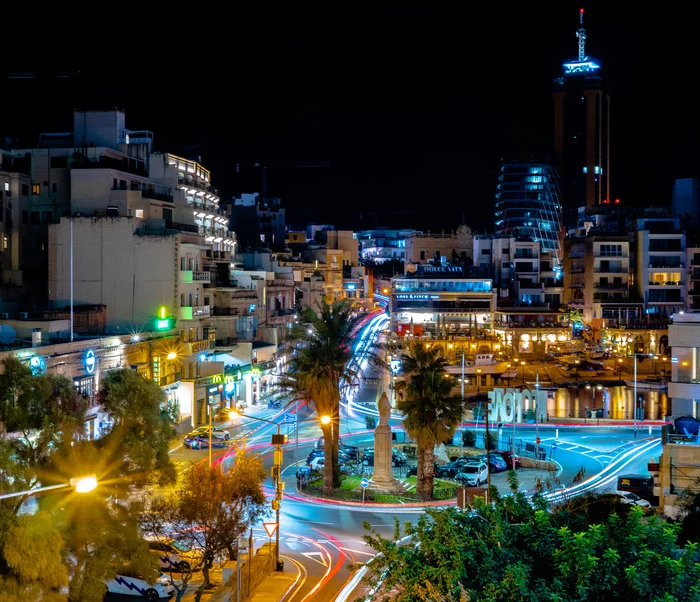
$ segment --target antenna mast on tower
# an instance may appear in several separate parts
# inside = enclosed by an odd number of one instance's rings
[[[580,14],[580,27],[577,31],[576,35],[578,39],[578,61],[582,63],[586,60],[585,49],[586,31],[583,26],[584,10],[582,7],[579,12]]]

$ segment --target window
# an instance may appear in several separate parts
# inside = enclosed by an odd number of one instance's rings
[[[40,222],[40,213],[37,211],[32,211],[31,214],[31,223],[34,224],[39,224]]]
[[[489,249],[482,249],[481,252],[482,255],[489,255],[491,254],[491,250]]]
[[[163,211],[163,219],[165,220],[166,224],[171,224],[172,222],[172,218],[173,214],[172,209],[168,209],[164,208]]]
[[[208,297],[204,297],[204,305],[206,306],[210,305],[210,298]]]
[[[53,223],[53,216],[52,212],[48,211],[44,211],[46,212],[43,212],[43,222],[49,224]]]
[[[10,188],[9,186],[9,182],[6,181],[4,184],[4,190],[7,192],[9,192]]]
[[[22,184],[21,191],[23,196],[28,196],[29,192],[29,189],[27,184]]]
[[[3,203],[0,200],[0,221],[3,221],[4,213]]]
[[[29,214],[28,216],[28,211],[24,210],[22,212],[22,224],[27,224],[28,222]]]
[[[32,194],[37,195],[39,195],[41,192],[41,185],[37,183],[33,183],[35,184],[32,184]]]
[[[143,219],[144,215],[144,210],[142,209],[136,209],[135,212],[135,217],[138,218]]]
[[[63,156],[64,157],[51,157],[50,162],[50,168],[67,168],[68,164],[67,163],[67,157]]]

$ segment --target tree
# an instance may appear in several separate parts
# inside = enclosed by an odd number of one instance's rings
[[[210,571],[216,558],[226,553],[231,553],[231,544],[253,524],[270,512],[261,486],[267,475],[260,458],[240,450],[233,465],[226,474],[219,465],[211,467],[204,463],[193,464],[185,473],[177,493],[175,523],[179,538],[189,547],[201,550],[202,556],[201,566],[204,578],[197,595],[197,600],[210,585]]]
[[[2,361],[3,370],[0,374],[0,421],[14,436],[0,436],[0,492],[21,491],[31,489],[38,484],[52,454],[61,447],[73,445],[84,433],[85,414],[88,406],[87,400],[78,393],[70,380],[60,376],[50,375],[33,376],[28,367],[12,356]],[[1,505],[12,507],[16,514],[28,496],[24,496],[9,500]]]
[[[411,436],[415,438],[418,449],[418,465],[416,490],[421,500],[431,500],[433,496],[434,464],[434,447],[453,434],[455,426],[461,421],[463,410],[461,397],[451,395],[452,383],[446,376],[444,358],[439,357],[439,347],[427,349],[419,341],[412,345],[409,354],[401,357],[406,380],[403,386],[405,393],[404,399],[399,399],[398,408],[405,416],[404,425]]]
[[[135,479],[141,481],[146,477],[155,473],[158,477],[161,485],[174,482],[176,478],[175,469],[169,457],[169,443],[174,433],[173,425],[175,421],[174,410],[167,405],[163,392],[154,382],[144,379],[138,372],[126,369],[109,371],[103,378],[99,396],[100,403],[111,416],[114,422],[113,430],[100,440],[101,444],[108,447],[117,442],[117,447],[123,460],[122,473],[131,475]]]
[[[370,529],[364,540],[379,554],[368,564],[367,583],[376,589],[375,598],[407,602],[431,600],[490,602],[505,600],[550,601],[598,600],[603,601],[642,599],[690,601],[697,600],[700,593],[700,564],[696,562],[697,544],[680,547],[677,543],[678,528],[635,506],[624,518],[611,511],[598,523],[574,519],[567,510],[551,513],[545,500],[537,494],[531,500],[519,491],[514,471],[509,477],[513,495],[505,497],[495,496],[492,505],[478,500],[464,511],[428,509],[416,525],[406,524],[402,529],[397,520],[394,540],[386,539]]]
[[[2,553],[6,568],[0,576],[0,598],[6,602],[22,602],[28,600],[38,600],[56,602],[65,602],[66,596],[60,591],[68,585],[68,573],[62,557],[63,541],[50,516],[45,513],[38,513],[32,516],[18,516],[7,530],[3,530]]]
[[[301,343],[287,373],[283,375],[279,382],[281,389],[286,391],[285,396],[294,399],[306,399],[312,404],[319,416],[330,416],[331,423],[321,424],[324,440],[325,459],[332,458],[324,463],[324,490],[327,494],[340,485],[340,471],[338,460],[341,388],[356,384],[357,374],[347,366],[352,356],[353,328],[357,321],[351,305],[346,301],[337,301],[331,304],[324,301],[318,305],[318,314],[308,306],[301,312],[300,323],[304,334],[298,335]]]

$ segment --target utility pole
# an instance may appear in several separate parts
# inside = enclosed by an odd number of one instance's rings
[[[487,400],[486,405],[486,419],[485,438],[485,442],[487,458],[487,492],[486,499],[487,503],[490,502],[491,473],[490,462],[490,451],[489,428],[489,404]]]
[[[633,356],[634,368],[634,381],[633,394],[634,422],[633,420],[634,428],[634,438],[638,437],[637,436],[637,356],[636,351]]]
[[[283,455],[282,444],[286,442],[286,437],[280,433],[280,424],[276,422],[277,430],[277,434],[272,436],[272,442],[275,446],[273,471],[274,475],[273,479],[276,493],[275,498],[272,502],[272,506],[276,513],[276,517],[277,527],[276,532],[275,570],[279,571],[283,570],[279,556],[280,538],[280,509],[284,488],[284,483],[281,478],[281,471]]]
[[[538,429],[538,424],[539,426],[538,417],[538,398],[537,400],[539,389],[539,370],[537,370],[536,375],[535,394],[534,399],[536,434],[536,442],[539,442]],[[536,454],[539,459],[539,445],[536,443]]]

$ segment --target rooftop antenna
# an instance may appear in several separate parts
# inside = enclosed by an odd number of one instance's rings
[[[577,30],[576,35],[578,39],[578,62],[585,62],[586,59],[585,50],[586,30],[583,26],[584,10],[582,7],[579,12],[580,18],[580,28]]]

